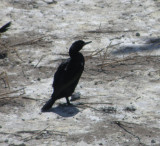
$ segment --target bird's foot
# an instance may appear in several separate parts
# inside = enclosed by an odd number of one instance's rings
[[[66,104],[69,106],[73,106],[73,104],[71,104],[70,102]]]
[[[73,105],[71,104],[68,97],[66,97],[66,99],[68,106],[69,106]]]

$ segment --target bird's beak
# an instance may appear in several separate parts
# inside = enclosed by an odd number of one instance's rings
[[[85,45],[86,45],[92,42],[93,41],[88,41],[90,42],[85,42],[84,46]]]

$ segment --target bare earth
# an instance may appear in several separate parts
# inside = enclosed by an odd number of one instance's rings
[[[8,57],[0,60],[0,146],[29,146],[33,145],[50,146],[102,146],[160,146],[160,49],[160,8],[160,0],[101,0],[59,0],[55,1],[49,0],[1,0],[0,5],[0,14],[1,12],[0,26],[12,20],[11,28],[5,33],[0,36],[0,53],[6,50]],[[53,76],[58,66],[64,59],[68,58],[68,50],[70,46],[74,41],[80,39],[93,42],[89,45],[85,46],[82,52],[86,58],[85,70],[77,87],[75,92],[80,94],[80,99],[72,102],[74,106],[67,106],[65,99],[58,100],[54,105],[50,112],[41,113],[41,108],[50,97],[52,89]],[[7,75],[9,80],[7,85]]]

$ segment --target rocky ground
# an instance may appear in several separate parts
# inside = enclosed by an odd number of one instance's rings
[[[148,145],[156,146],[160,145],[160,70],[159,66],[160,60],[160,38],[159,34],[160,28],[159,23],[160,21],[159,0],[114,0],[103,1],[101,0],[42,0],[1,0],[0,7],[1,17],[0,26],[12,20],[12,25],[8,31],[0,36],[0,53],[5,52],[8,56],[0,59],[0,145],[5,146],[46,145],[67,146],[96,146],[100,145],[109,146],[131,146]],[[68,50],[70,46],[74,41],[80,39],[93,42],[89,45],[85,46],[82,52],[86,59],[85,70],[77,87],[75,92],[80,94],[80,99],[72,102],[74,106],[67,106],[65,99],[57,101],[50,112],[41,113],[41,108],[49,98],[52,92],[51,84],[52,86],[53,76],[57,67],[64,59],[68,58]]]

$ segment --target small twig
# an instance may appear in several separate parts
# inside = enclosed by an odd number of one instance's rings
[[[87,103],[81,103],[82,105],[87,104],[93,104],[91,105],[98,104],[108,104],[113,105],[113,103],[95,103],[91,102],[89,103],[85,102]]]
[[[13,47],[23,45],[31,44],[36,42],[40,40],[46,36],[42,36],[40,37],[35,39],[29,40],[19,43],[11,45],[10,47]]]
[[[122,42],[108,46],[109,48],[122,44]]]
[[[22,58],[20,56],[16,48],[11,48],[11,46],[9,46],[9,47],[4,44],[3,43],[3,47],[7,49],[4,49],[4,51],[10,52],[8,51],[14,50],[16,54],[17,57],[23,62],[24,62]],[[2,46],[2,45],[1,44],[1,46]]]
[[[24,77],[26,77],[23,66],[22,68],[22,72]]]
[[[81,104],[77,105],[76,106],[76,107],[83,108],[85,107],[90,108],[97,111],[102,111],[100,110],[95,108],[87,105]],[[83,107],[80,106],[83,105]]]
[[[40,60],[38,62],[35,66],[34,68],[36,68],[39,64],[41,61],[45,56],[41,56]]]
[[[21,138],[21,140],[28,141],[34,138],[35,138],[43,132],[46,131],[47,133],[50,132],[55,132],[52,134],[56,135],[65,136],[66,134],[66,132],[62,132],[50,130],[45,130],[50,126],[47,127],[44,129],[40,131],[40,130],[25,131],[17,131],[13,133],[1,132],[0,133],[0,134],[7,135],[12,135],[17,136]],[[34,135],[30,136],[29,136],[25,138],[22,138],[22,135],[20,135],[25,133],[32,134]]]
[[[9,99],[14,100],[12,99],[18,98],[22,95],[24,95],[24,93],[18,96],[12,97],[12,98],[7,96],[5,97],[1,97],[0,100],[7,99]]]
[[[28,97],[24,97],[24,96],[21,98],[32,100],[37,100],[35,101],[42,100],[44,99],[36,99]]]
[[[98,50],[93,51],[90,55],[85,56],[85,60],[87,61],[87,60],[92,58],[104,50],[104,48],[101,49],[97,51]]]
[[[10,87],[7,73],[6,71],[2,71],[4,72],[0,73],[0,79],[2,79],[5,85],[5,87],[7,87],[6,84],[7,84],[10,91]],[[2,77],[3,76],[5,77]]]
[[[132,57],[127,57],[122,59],[111,62],[102,63],[97,65],[98,66],[109,66],[109,65],[117,63],[126,61],[136,59],[134,58],[138,56],[133,56],[135,57],[130,58]]]
[[[12,135],[17,137],[17,136],[21,138],[22,136],[16,133],[10,133],[4,132],[0,132],[0,134],[7,135]]]
[[[101,22],[98,29],[101,30]]]
[[[118,79],[123,79],[127,77],[134,76],[132,75],[128,75],[114,79],[107,80],[108,82],[113,81],[120,80]]]
[[[100,56],[102,59],[101,60],[103,65],[104,63],[104,62],[107,57],[107,53],[109,48],[111,47],[112,42],[112,40],[106,48],[104,54],[103,52],[103,56],[100,55]],[[102,71],[103,70],[103,66],[101,66]]]
[[[104,48],[101,49],[97,51],[93,51],[91,55],[94,56],[98,54],[104,50]],[[94,53],[95,53],[95,54],[94,55]]]
[[[84,32],[87,33],[118,33],[125,32],[123,33],[128,32],[134,32],[138,30],[104,30],[100,29],[102,30],[96,29],[96,30],[86,31]]]
[[[65,53],[60,53],[57,55],[68,56],[70,55]]]
[[[124,130],[124,131],[138,139],[140,143],[141,143],[141,142],[140,138],[131,132],[126,129],[124,124],[123,124],[119,121],[113,121],[113,123],[117,125]]]
[[[25,61],[20,57],[20,56],[16,48],[14,48],[15,51],[18,58],[23,62]]]
[[[31,140],[31,139],[35,138],[41,134],[46,131],[47,133],[51,132],[55,132],[52,134],[56,135],[65,136],[66,134],[66,132],[62,132],[50,130],[46,130],[49,126],[50,128],[50,125],[45,128],[46,129],[41,130],[27,131],[19,131],[16,133],[29,133],[34,134],[32,136],[28,136],[28,137],[22,139],[22,140],[27,141]]]
[[[38,135],[42,133],[44,131],[49,127],[50,127],[50,125],[48,126],[44,129],[39,131],[31,136],[29,136],[25,138],[24,138],[21,140],[28,141],[33,138],[33,137]]]
[[[25,88],[22,88],[20,89],[6,93],[0,94],[0,96],[9,95],[7,94],[17,93],[19,91],[23,90],[23,92]]]
[[[39,130],[35,130],[29,131],[31,130],[25,130],[27,131],[21,130],[23,131],[18,131],[15,133],[21,133],[21,134],[25,133],[36,134],[40,132]],[[41,131],[41,132],[45,131],[50,132],[55,132],[60,134],[58,135],[62,134],[63,135],[67,133],[65,132],[56,131],[54,130],[55,131],[51,130],[46,130],[49,126],[48,127]]]

